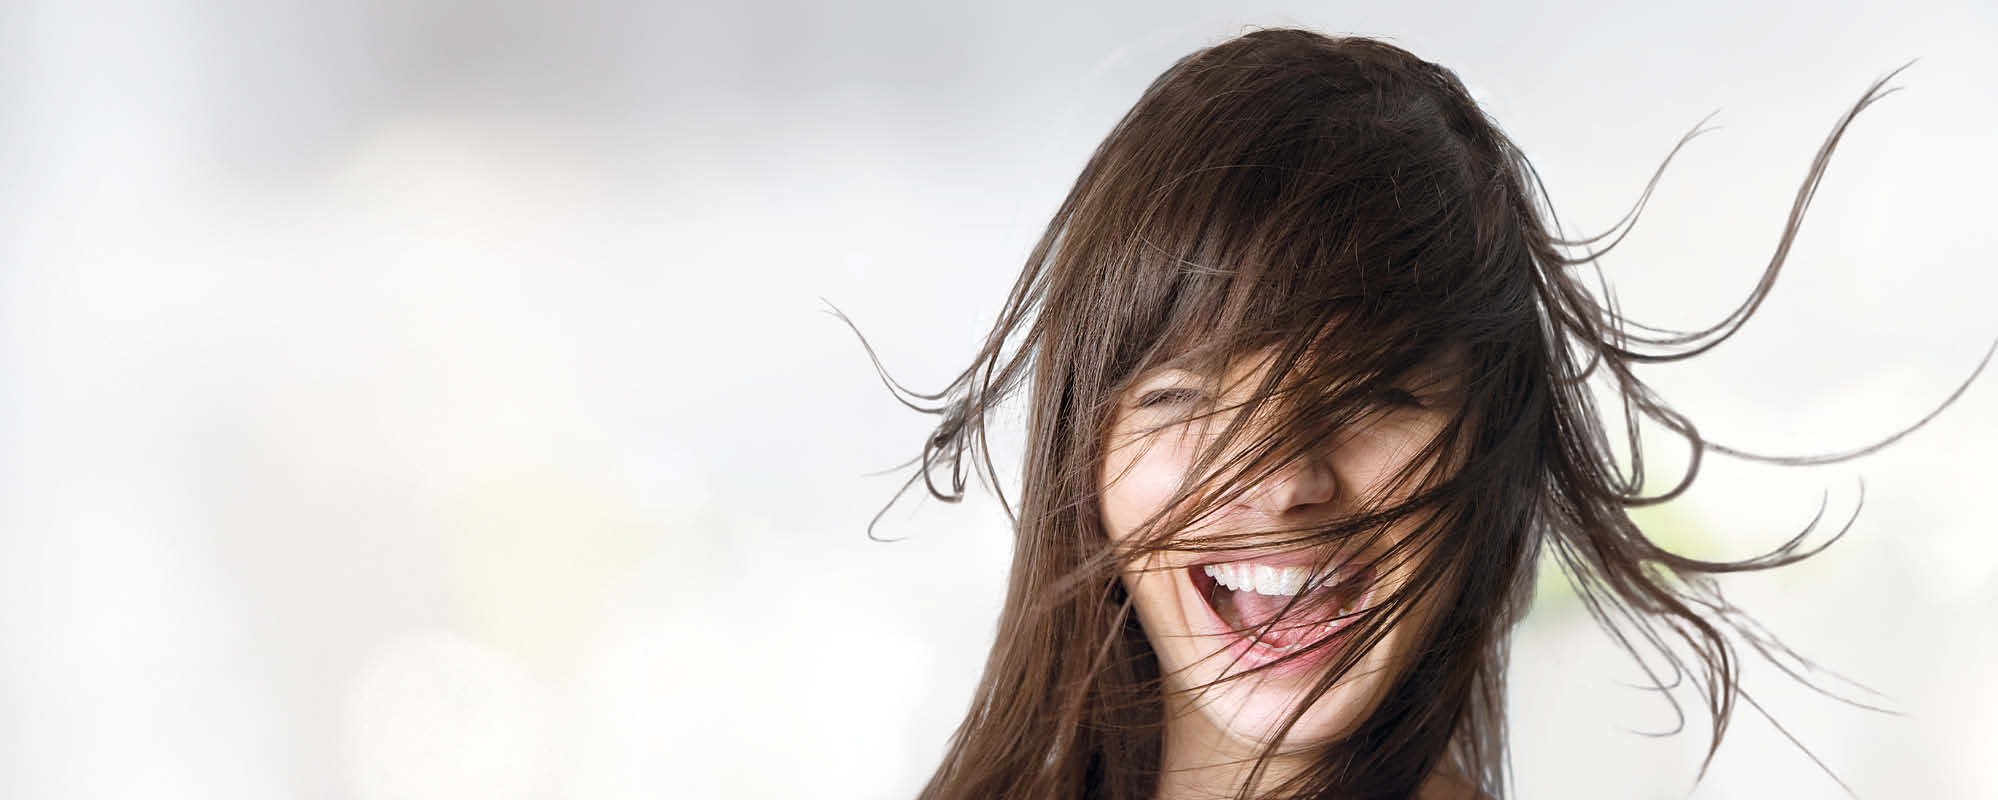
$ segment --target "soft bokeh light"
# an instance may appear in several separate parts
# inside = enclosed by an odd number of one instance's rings
[[[1997,6],[1975,2],[1793,7],[1789,4],[1012,4],[249,3],[194,0],[176,3],[16,2],[0,18],[0,634],[0,796],[30,798],[908,797],[922,785],[967,705],[1001,602],[1010,545],[1002,509],[984,493],[956,507],[911,497],[864,534],[903,476],[870,476],[916,454],[928,421],[893,402],[827,301],[853,317],[899,380],[938,388],[969,359],[1031,246],[1095,145],[1155,75],[1184,53],[1260,24],[1381,35],[1458,72],[1539,166],[1570,233],[1599,232],[1623,215],[1672,143],[1712,110],[1719,127],[1681,152],[1630,238],[1602,263],[1627,312],[1659,326],[1703,326],[1727,312],[1761,273],[1815,147],[1873,79],[1919,56],[1844,140],[1773,296],[1738,337],[1705,357],[1645,374],[1714,439],[1761,453],[1849,450],[1893,433],[1947,397],[1997,337],[1990,187],[1998,177]],[[1792,470],[1710,457],[1688,496],[1642,518],[1663,543],[1701,556],[1744,557],[1780,544],[1826,503],[1829,534],[1865,499],[1849,537],[1809,563],[1723,582],[1731,597],[1806,656],[1885,695],[1845,692],[1906,714],[1867,713],[1811,693],[1759,660],[1747,663],[1751,696],[1863,797],[1979,797],[1998,787],[1987,724],[1998,715],[1998,594],[1997,391],[1989,374],[1932,425],[1872,458]],[[1673,708],[1556,583],[1520,632],[1514,658],[1514,760],[1522,798],[1840,797],[1838,785],[1747,704],[1701,784],[1702,701],[1680,689],[1688,730],[1672,738]],[[1670,477],[1685,453],[1659,437],[1652,467]]]

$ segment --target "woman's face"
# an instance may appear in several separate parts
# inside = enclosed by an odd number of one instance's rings
[[[1353,618],[1323,620],[1376,604],[1408,582],[1414,563],[1405,554],[1381,561],[1381,551],[1416,521],[1407,518],[1385,537],[1356,536],[1337,553],[1259,548],[1246,551],[1164,551],[1125,567],[1122,577],[1167,679],[1172,714],[1195,713],[1203,731],[1229,748],[1265,746],[1291,710],[1336,658]],[[1327,445],[1278,469],[1234,500],[1176,534],[1175,540],[1200,539],[1218,534],[1269,533],[1272,541],[1297,535],[1276,533],[1359,513],[1373,504],[1391,500],[1385,486],[1454,416],[1453,359],[1441,359],[1394,384],[1400,388]],[[1167,369],[1138,376],[1116,405],[1102,471],[1098,476],[1103,522],[1113,542],[1130,542],[1136,530],[1169,502],[1212,435],[1228,425],[1232,411],[1189,422],[1174,422],[1216,407],[1225,409],[1246,399],[1268,368],[1266,353],[1234,363],[1218,386],[1189,373]],[[1285,740],[1285,750],[1340,738],[1350,732],[1376,703],[1433,615],[1440,592],[1432,592],[1303,715]],[[1275,660],[1289,650],[1330,636],[1334,643],[1257,674],[1196,690],[1223,677]],[[1256,627],[1302,591],[1296,607],[1260,637],[1230,630]],[[1330,555],[1335,566],[1379,561],[1370,569],[1313,570]],[[1251,424],[1236,441],[1253,441],[1262,429]]]

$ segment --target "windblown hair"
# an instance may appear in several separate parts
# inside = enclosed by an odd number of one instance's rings
[[[1450,71],[1378,40],[1261,28],[1183,57],[1157,78],[1099,146],[1041,237],[976,359],[940,393],[913,392],[881,374],[906,404],[941,418],[909,477],[943,500],[961,499],[970,474],[1001,496],[1018,536],[996,639],[971,706],[922,797],[956,799],[1085,797],[1150,800],[1159,787],[1166,682],[1118,574],[1150,553],[1251,545],[1175,535],[1368,414],[1379,394],[1439,352],[1458,352],[1462,390],[1451,421],[1394,480],[1398,500],[1331,523],[1283,532],[1287,546],[1329,550],[1407,530],[1383,558],[1408,560],[1414,578],[1360,616],[1347,646],[1281,727],[1286,730],[1419,602],[1440,608],[1378,702],[1350,735],[1314,746],[1305,768],[1258,790],[1278,797],[1409,798],[1429,774],[1445,768],[1494,798],[1509,792],[1504,709],[1509,633],[1527,610],[1542,553],[1558,562],[1593,617],[1663,688],[1689,677],[1711,717],[1710,762],[1741,693],[1734,633],[1806,685],[1796,656],[1723,599],[1712,575],[1788,565],[1824,549],[1800,547],[1814,524],[1771,552],[1741,561],[1704,561],[1661,549],[1633,523],[1628,510],[1681,495],[1706,451],[1781,463],[1825,463],[1868,453],[1920,427],[1956,397],[1889,439],[1848,452],[1806,457],[1763,457],[1710,442],[1635,376],[1633,366],[1691,358],[1736,332],[1768,294],[1835,147],[1857,113],[1886,94],[1883,76],[1838,120],[1810,168],[1760,282],[1732,313],[1705,330],[1667,331],[1622,319],[1607,288],[1592,293],[1583,269],[1623,238],[1652,188],[1606,233],[1566,240],[1533,167]],[[1098,488],[1114,405],[1135,378],[1169,363],[1206,374],[1248,353],[1272,353],[1266,379],[1226,419],[1173,504],[1133,546],[1114,546],[1105,532]],[[1003,401],[1025,392],[1027,437],[1018,509],[1007,502],[987,447],[988,418]],[[1638,420],[1648,418],[1686,440],[1694,459],[1671,489],[1647,495]],[[1590,388],[1595,381],[1621,402],[1630,464],[1620,470]],[[1269,765],[1270,748],[1239,792],[1247,798]],[[1639,656],[1640,643],[1661,655],[1670,677]],[[1279,421],[1251,437],[1250,419]],[[1297,604],[1286,615],[1323,613]]]

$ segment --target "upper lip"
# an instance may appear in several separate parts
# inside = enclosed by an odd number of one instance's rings
[[[1321,564],[1334,566],[1358,560],[1365,563],[1364,554],[1347,547],[1336,553],[1329,553],[1324,546],[1299,548],[1273,549],[1217,550],[1200,554],[1189,566],[1196,567],[1226,563],[1247,562],[1278,567],[1315,567]]]

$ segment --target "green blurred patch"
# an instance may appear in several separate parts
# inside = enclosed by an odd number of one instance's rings
[[[1722,555],[1719,541],[1712,531],[1678,501],[1665,504],[1628,509],[1628,515],[1650,541],[1667,550],[1697,558],[1716,558]],[[1540,555],[1530,616],[1548,615],[1558,617],[1584,612],[1572,583],[1556,563],[1550,547]]]

